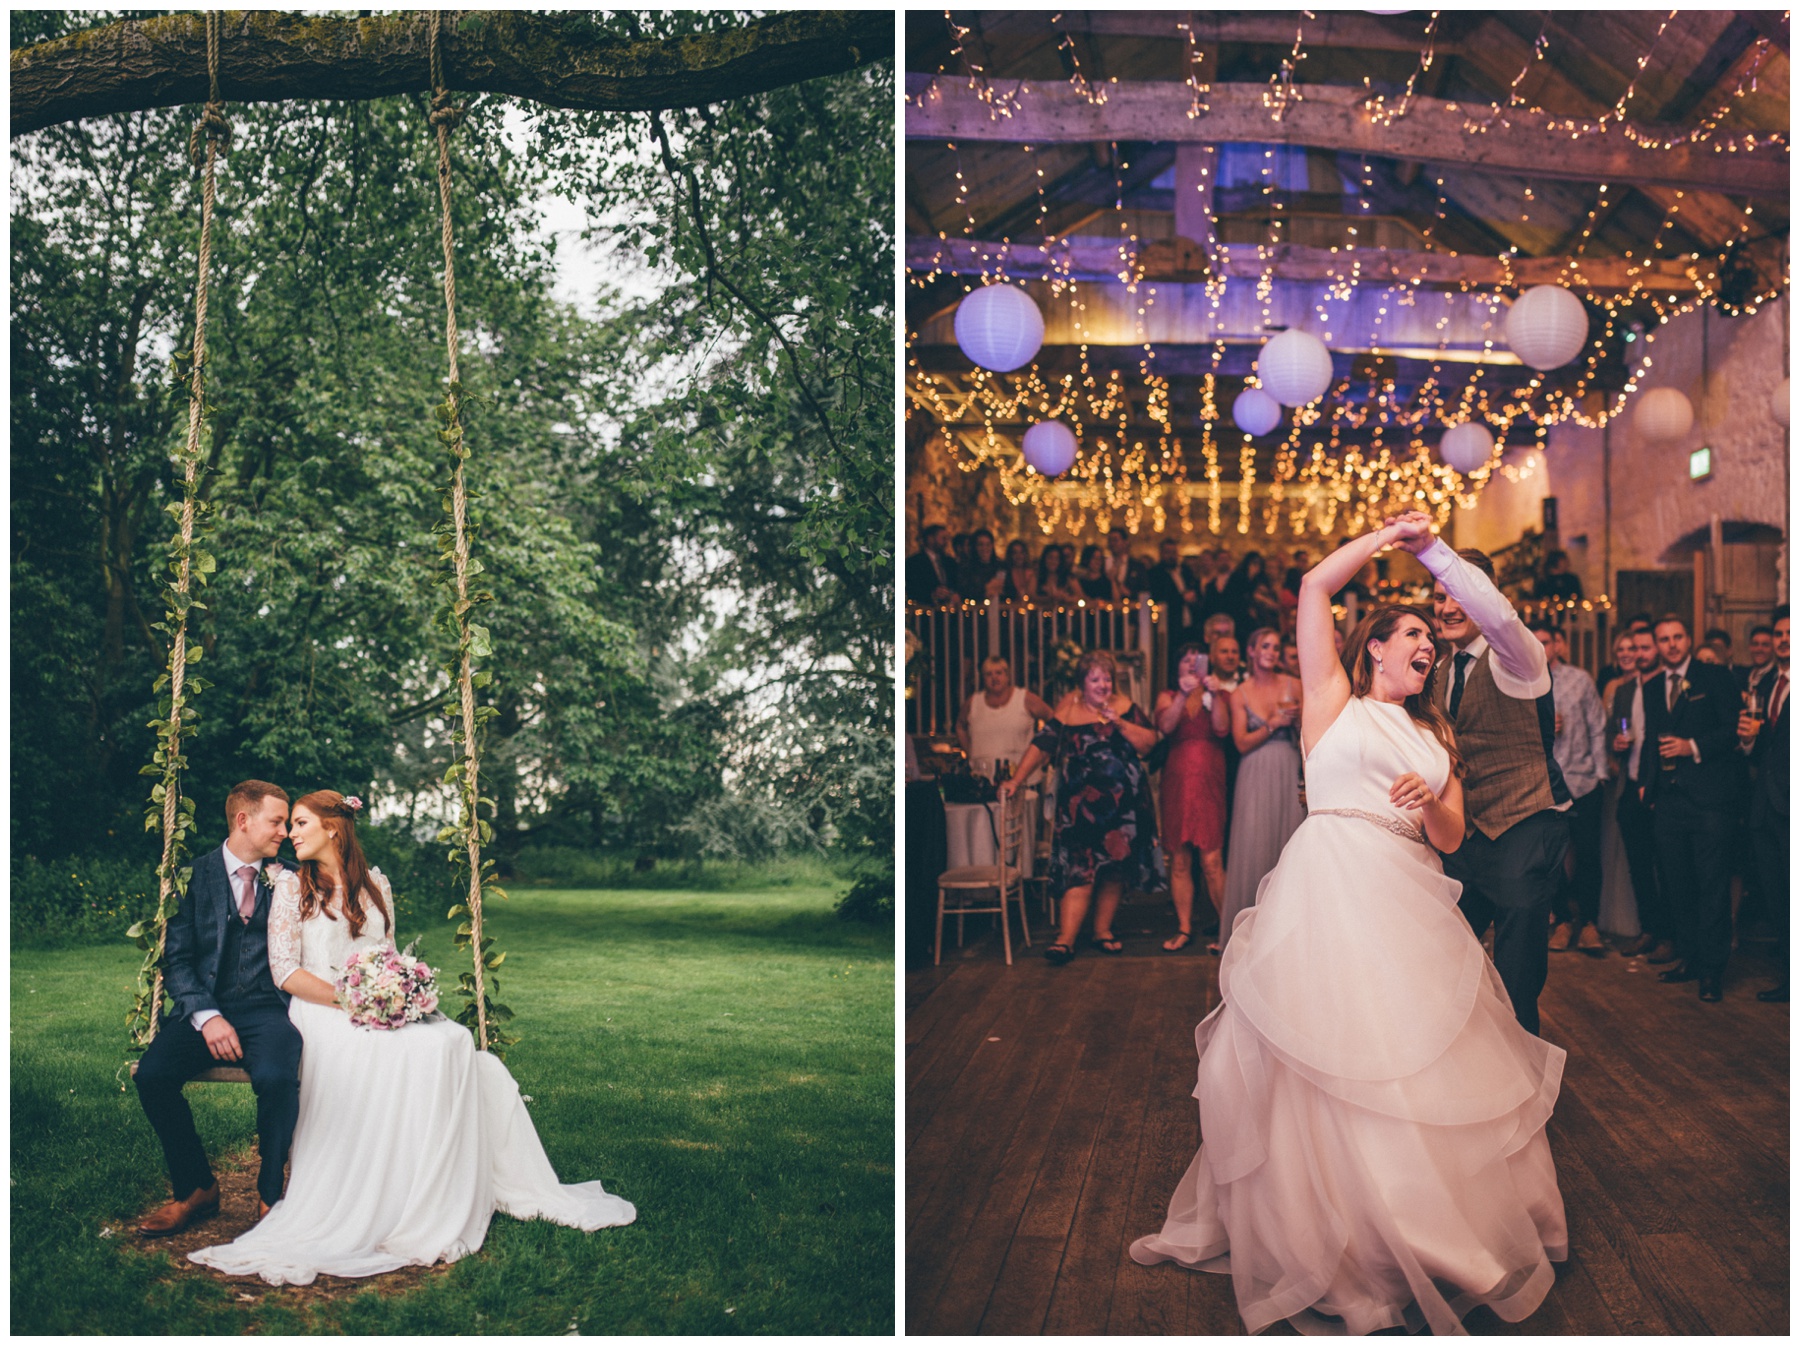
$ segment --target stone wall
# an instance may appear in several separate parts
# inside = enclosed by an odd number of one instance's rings
[[[1666,550],[1687,535],[1706,529],[1714,513],[1724,522],[1762,523],[1788,532],[1788,431],[1774,418],[1770,399],[1784,374],[1782,333],[1787,307],[1784,299],[1740,320],[1709,312],[1704,319],[1707,363],[1706,396],[1702,402],[1702,314],[1691,312],[1654,330],[1650,367],[1622,414],[1605,432],[1568,425],[1555,427],[1527,480],[1497,480],[1487,487],[1475,509],[1452,515],[1457,545],[1497,549],[1541,525],[1543,497],[1557,497],[1561,539],[1588,593],[1609,591],[1618,570],[1662,568]],[[1647,444],[1632,423],[1637,397],[1654,387],[1674,387],[1686,393],[1695,408],[1695,425],[1686,437],[1673,443]],[[1713,472],[1709,479],[1691,482],[1688,475],[1689,452],[1706,444],[1713,448]],[[1607,498],[1609,481],[1611,498],[1609,574]],[[1531,449],[1510,454],[1508,462],[1522,462]]]

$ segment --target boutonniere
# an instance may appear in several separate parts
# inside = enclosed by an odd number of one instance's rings
[[[284,872],[283,867],[277,864],[271,864],[264,867],[262,874],[262,879],[265,885],[272,891],[277,881]]]
[[[1676,693],[1678,697],[1687,695],[1691,689],[1691,685],[1686,677],[1677,677],[1676,682]]]

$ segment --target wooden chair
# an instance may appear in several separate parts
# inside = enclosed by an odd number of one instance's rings
[[[1007,966],[1012,964],[1012,947],[1010,938],[1009,903],[1017,904],[1025,947],[1030,947],[1028,918],[1026,912],[1021,871],[1022,849],[1026,829],[1021,803],[1003,794],[995,805],[997,852],[995,864],[967,866],[945,871],[939,878],[933,965],[941,961],[944,921],[947,911],[957,917],[960,931],[963,918],[969,914],[994,913],[999,915]],[[994,893],[994,902],[971,905],[970,894]],[[948,905],[949,894],[957,894],[956,905]]]

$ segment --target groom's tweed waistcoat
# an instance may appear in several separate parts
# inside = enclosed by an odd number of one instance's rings
[[[269,1007],[282,1008],[282,1002],[273,981],[268,958],[268,923],[271,901],[269,890],[258,882],[255,909],[247,925],[234,910],[228,919],[223,941],[215,994],[221,1010]]]
[[[1464,690],[1454,722],[1457,745],[1467,767],[1464,789],[1468,822],[1491,840],[1534,814],[1566,802],[1571,798],[1553,754],[1555,703],[1550,693],[1531,701],[1510,697],[1497,688],[1489,666],[1492,650],[1484,651],[1467,670]]]

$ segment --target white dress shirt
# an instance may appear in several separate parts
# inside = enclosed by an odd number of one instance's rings
[[[1669,691],[1676,681],[1685,680],[1692,660],[1691,656],[1673,669],[1663,669],[1665,681],[1663,692],[1666,708],[1670,706]],[[1698,764],[1701,760],[1700,750],[1697,742],[1690,740],[1692,759]]]
[[[1477,658],[1491,648],[1490,672],[1499,691],[1516,699],[1533,701],[1552,690],[1546,655],[1541,642],[1529,631],[1509,601],[1484,573],[1463,559],[1439,538],[1417,558],[1480,629],[1481,634],[1461,651]],[[1453,677],[1446,679],[1445,700],[1447,706]]]
[[[1562,731],[1554,739],[1553,754],[1571,794],[1576,798],[1585,797],[1605,779],[1607,758],[1604,710],[1592,678],[1582,669],[1559,661],[1550,665],[1556,711],[1562,719]]]

